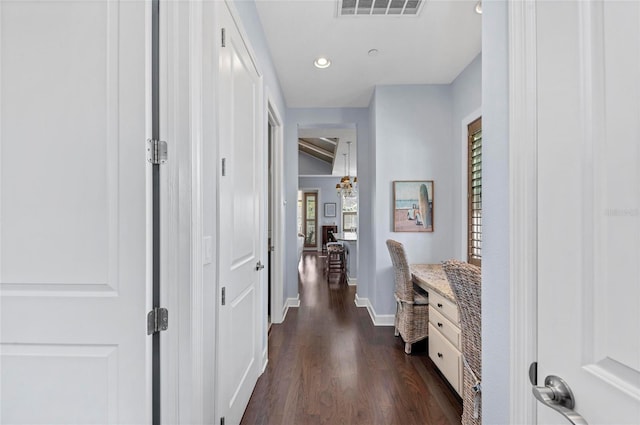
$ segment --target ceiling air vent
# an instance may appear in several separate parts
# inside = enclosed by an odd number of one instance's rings
[[[338,0],[338,12],[339,16],[360,16],[383,15],[410,16],[415,16],[419,14],[423,5],[426,0]]]

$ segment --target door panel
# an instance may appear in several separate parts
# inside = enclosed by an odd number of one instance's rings
[[[261,181],[264,166],[262,143],[261,82],[250,55],[225,3],[217,2],[217,9],[221,27],[225,29],[225,46],[221,48],[219,61],[220,125],[220,156],[226,161],[225,174],[220,181],[219,201],[220,209],[219,221],[220,285],[225,288],[225,303],[219,310],[218,381],[219,416],[224,417],[227,424],[239,424],[259,375],[259,343],[261,339],[258,316],[259,306],[258,298],[261,273],[256,268],[256,264],[262,260],[262,230],[260,226],[260,215],[262,210]]]
[[[0,340],[2,402],[1,423],[146,423],[150,421],[150,338],[146,337],[147,287],[147,164],[145,156],[146,122],[146,35],[150,34],[144,2],[94,1],[55,1],[39,2],[7,1],[0,2],[0,267],[1,323]]]
[[[607,423],[640,423],[640,238],[640,84],[637,77],[640,66],[640,5],[636,2],[595,2],[537,2],[538,48],[538,218],[539,384],[548,375],[558,375],[570,385],[576,400],[575,408],[590,424]],[[538,423],[567,423],[556,412],[538,404]]]

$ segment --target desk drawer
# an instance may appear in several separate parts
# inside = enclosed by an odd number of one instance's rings
[[[429,291],[429,304],[437,311],[451,321],[454,325],[459,326],[459,314],[458,309],[456,304],[450,301],[434,291]]]
[[[461,351],[461,333],[460,328],[453,324],[450,320],[446,318],[441,314],[430,304],[429,311],[429,322],[450,342],[455,346],[457,350]]]
[[[429,335],[428,342],[429,356],[458,394],[461,394],[462,362],[461,354],[452,344],[448,342],[446,338],[431,324],[429,324]]]

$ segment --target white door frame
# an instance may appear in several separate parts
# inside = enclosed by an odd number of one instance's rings
[[[204,103],[204,94],[209,92],[214,76],[211,63],[206,62],[204,53],[213,50],[213,32],[203,23],[212,21],[214,17],[208,4],[200,2],[162,2],[160,15],[161,63],[160,79],[161,105],[161,139],[167,141],[169,159],[163,166],[161,190],[162,250],[161,283],[161,302],[169,311],[169,329],[162,334],[161,345],[161,417],[162,423],[213,423],[215,406],[203,400],[214,400],[213,387],[215,358],[212,351],[215,321],[215,289],[205,284],[203,236],[206,228],[203,213],[205,199],[204,192],[203,162],[205,158],[203,141],[215,143],[211,136],[211,117],[205,124],[202,116],[215,117],[211,110],[212,101]],[[206,255],[215,258],[215,243]],[[206,235],[215,239],[215,228]]]
[[[272,215],[272,242],[274,248],[271,264],[273,268],[273,273],[270,269],[271,277],[271,296],[269,302],[271,306],[271,323],[282,323],[284,319],[283,283],[284,279],[283,273],[284,267],[285,221],[284,186],[284,159],[283,122],[280,114],[273,100],[274,98],[267,88],[266,92],[267,108],[267,123],[273,127],[273,135],[270,154],[272,159],[272,184],[271,201]]]
[[[509,208],[510,226],[509,230],[510,266],[510,361],[509,369],[511,399],[509,405],[510,423],[536,423],[536,409],[527,372],[529,366],[537,357],[537,155],[537,130],[536,74],[536,2],[508,2],[509,88]]]

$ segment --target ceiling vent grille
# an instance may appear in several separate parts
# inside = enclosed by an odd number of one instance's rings
[[[338,12],[339,16],[367,16],[384,15],[407,16],[415,16],[419,14],[423,5],[426,0],[338,0]]]

